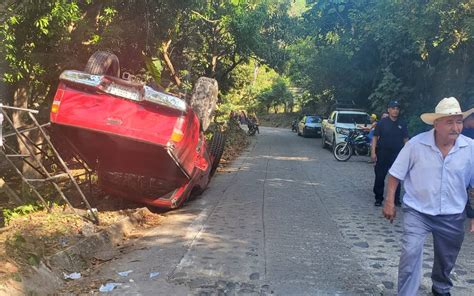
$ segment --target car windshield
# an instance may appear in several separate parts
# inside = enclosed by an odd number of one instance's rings
[[[369,120],[368,115],[364,114],[343,113],[342,113],[339,113],[338,116],[338,122],[341,123],[349,123],[364,124],[369,123]]]
[[[317,116],[308,116],[306,120],[306,123],[321,123],[322,120],[321,117]]]

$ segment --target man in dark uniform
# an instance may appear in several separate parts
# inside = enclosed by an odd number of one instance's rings
[[[375,161],[375,180],[373,190],[375,197],[375,206],[382,206],[385,178],[390,168],[394,162],[398,154],[408,140],[408,132],[407,125],[399,119],[400,106],[398,101],[393,100],[388,103],[388,112],[389,116],[380,120],[375,129],[371,149],[371,158],[374,163]],[[401,206],[400,195],[400,185],[398,185],[395,196],[395,206]]]

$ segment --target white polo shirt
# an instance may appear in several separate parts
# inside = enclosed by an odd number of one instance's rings
[[[435,144],[434,129],[430,131],[419,134],[406,143],[389,171],[390,175],[404,182],[405,195],[402,200],[406,205],[422,213],[433,215],[459,214],[464,211],[467,201],[466,187],[474,185],[474,142],[470,138],[460,135],[444,160],[441,152]]]

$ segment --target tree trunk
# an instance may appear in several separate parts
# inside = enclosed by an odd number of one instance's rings
[[[24,79],[18,82],[13,97],[13,106],[21,108],[28,108],[28,103],[30,94],[30,90],[29,86],[28,81]],[[21,111],[14,111],[11,116],[13,123],[16,128],[20,128],[28,125],[31,121],[26,113]],[[23,162],[21,169],[24,176],[28,178],[33,178],[38,177],[38,173],[29,165],[25,162]],[[30,154],[25,144],[18,138],[18,152],[23,155]],[[38,143],[40,139],[39,138],[39,133],[36,131],[30,131],[30,132],[23,133],[33,141],[33,142]],[[33,157],[26,158],[30,163],[34,163]],[[24,141],[28,144],[28,142]]]
[[[211,59],[211,71],[210,76],[211,78],[215,78],[216,76],[216,72],[218,60],[218,56],[214,55],[213,55]]]
[[[164,61],[170,72],[170,74],[176,86],[179,87],[181,86],[181,81],[175,70],[171,60],[169,56],[168,50],[171,43],[171,39],[167,41],[162,43],[162,47],[161,49]]]

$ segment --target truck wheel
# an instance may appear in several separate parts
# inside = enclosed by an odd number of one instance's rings
[[[337,136],[333,135],[333,138],[331,146],[332,150],[334,150],[336,145],[336,138],[335,137]]]
[[[214,131],[210,144],[209,153],[211,157],[212,161],[211,169],[210,174],[211,178],[214,175],[217,169],[224,150],[225,144],[225,136],[219,131]]]
[[[213,113],[216,107],[218,96],[218,84],[216,80],[211,78],[204,77],[200,77],[196,83],[194,87],[191,99],[190,104],[193,110],[196,114],[200,122],[201,127],[202,131],[206,131],[210,124],[212,119]]]
[[[85,67],[84,72],[91,74],[98,75],[107,75],[115,77],[120,77],[120,70],[118,57],[112,53],[107,52],[103,51],[98,51],[92,54],[87,63]]]
[[[323,132],[321,135],[322,143],[322,147],[323,149],[328,148],[328,146],[326,142],[325,134]]]

